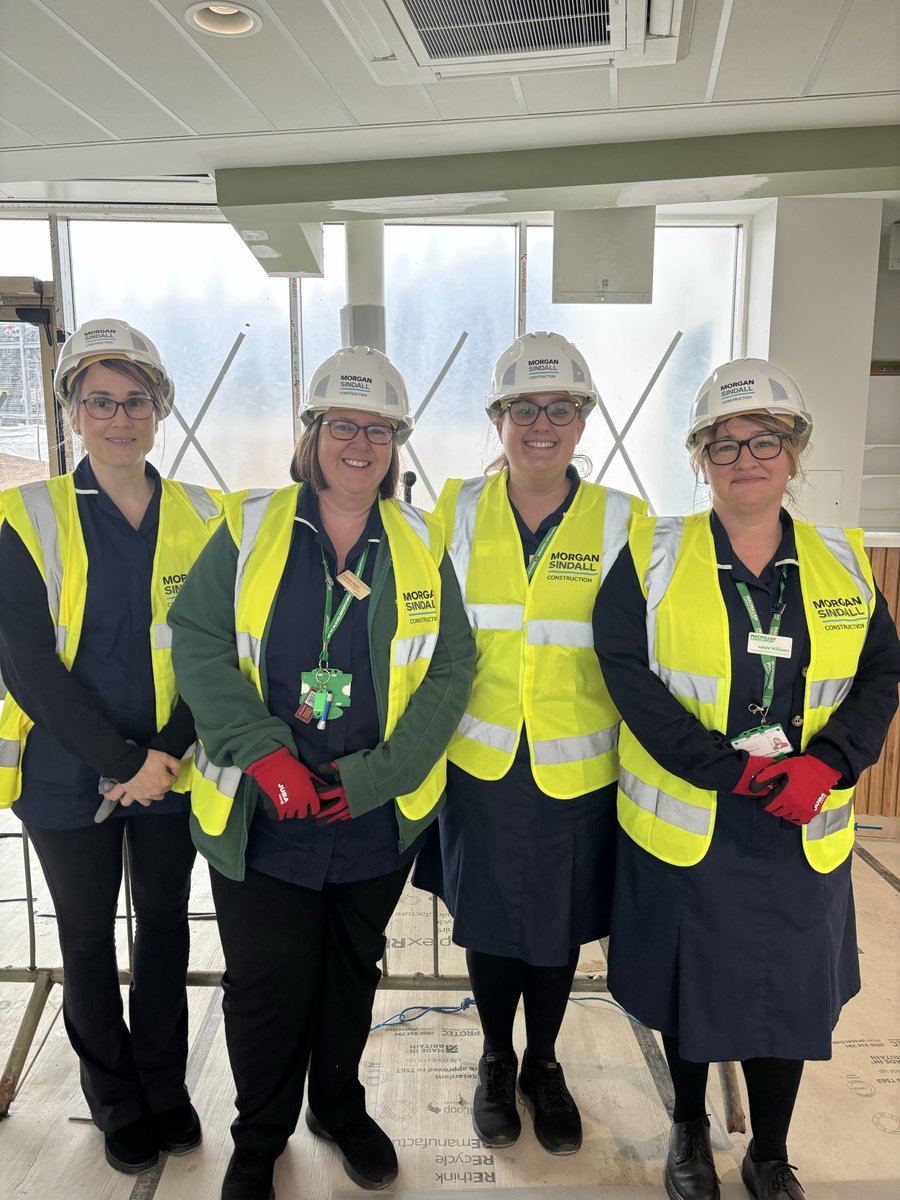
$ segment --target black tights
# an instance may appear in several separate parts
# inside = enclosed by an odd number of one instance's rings
[[[747,1087],[751,1127],[753,1135],[752,1156],[757,1161],[787,1159],[787,1136],[804,1064],[801,1060],[766,1057],[746,1059],[741,1063]],[[664,1035],[662,1039],[673,1083],[675,1095],[674,1121],[679,1122],[697,1119],[706,1114],[706,1090],[709,1065],[680,1058],[678,1038]]]
[[[513,1050],[513,1023],[520,998],[524,999],[527,1047],[525,1058],[533,1060],[554,1060],[556,1039],[562,1023],[581,948],[577,946],[571,949],[568,963],[558,967],[534,966],[518,958],[502,957],[471,950],[466,951],[468,971],[484,1034],[484,1053]]]

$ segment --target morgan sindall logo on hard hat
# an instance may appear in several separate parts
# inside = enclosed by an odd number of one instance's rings
[[[747,378],[722,384],[720,388],[721,405],[725,406],[754,399],[757,391],[755,378]]]
[[[97,328],[84,328],[83,333],[83,344],[86,351],[91,347],[116,345],[120,337],[120,330],[113,327],[99,327]]]
[[[371,394],[373,386],[373,378],[370,376],[341,372],[339,382],[339,395],[345,395],[367,397]]]
[[[527,375],[529,381],[547,378],[556,378],[560,372],[560,362],[559,358],[543,357],[527,359]]]

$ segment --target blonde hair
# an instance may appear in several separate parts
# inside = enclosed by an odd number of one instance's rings
[[[787,424],[785,420],[766,412],[754,412],[750,414],[736,413],[722,419],[700,431],[689,451],[691,466],[698,484],[708,484],[704,467],[705,457],[705,449],[708,443],[721,437],[724,428],[731,419],[746,415],[759,424],[763,430],[780,434],[782,438],[782,446],[789,459],[789,476],[791,481],[784,492],[792,504],[796,504],[795,488],[804,482],[805,476],[802,461],[803,452],[797,434]]]

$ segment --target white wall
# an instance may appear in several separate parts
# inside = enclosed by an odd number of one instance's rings
[[[800,493],[799,508],[805,519],[831,524],[856,525],[859,521],[882,206],[881,200],[865,198],[787,198],[776,200],[758,215],[761,237],[754,236],[748,303],[748,355],[770,358],[796,378],[814,418],[814,431],[806,464],[809,480]],[[769,233],[774,214],[774,239]]]

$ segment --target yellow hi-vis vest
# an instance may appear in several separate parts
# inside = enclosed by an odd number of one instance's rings
[[[534,779],[544,794],[561,799],[576,797],[614,782],[617,772],[616,744],[620,717],[606,689],[594,649],[592,615],[599,586],[626,540],[629,516],[647,510],[643,500],[582,481],[529,582],[523,559],[521,541],[507,493],[507,470],[484,478],[447,481],[436,508],[449,542],[449,551],[477,647],[475,680],[466,710],[448,748],[448,760],[480,779],[498,780],[506,774],[514,760],[524,720]]]
[[[444,551],[443,533],[435,519],[398,500],[379,500],[379,509],[392,560],[397,596],[397,626],[390,646],[388,700],[383,739],[388,740],[411,697],[426,676],[436,645],[439,625],[441,586],[439,567]],[[262,647],[289,552],[300,486],[296,485],[276,490],[252,490],[225,497],[226,522],[239,552],[235,584],[235,635],[240,670],[265,701],[260,672]],[[235,766],[219,767],[211,761],[198,740],[191,786],[191,807],[204,833],[216,837],[224,831],[243,773]],[[419,821],[437,805],[446,787],[446,759],[442,755],[416,792],[395,798],[404,816]]]
[[[632,525],[629,540],[637,574],[647,600],[647,634],[649,666],[677,700],[709,730],[726,731],[732,672],[727,612],[721,590],[708,511],[683,518],[638,518]],[[863,550],[861,530],[819,527],[795,520],[794,527],[802,597],[810,641],[810,660],[806,672],[801,749],[821,730],[851,689],[874,604],[874,584],[870,564]],[[717,804],[716,792],[698,788],[666,770],[642,747],[624,721],[620,731],[619,823],[634,842],[658,858],[677,866],[693,866],[703,858],[712,840]],[[805,855],[812,868],[824,874],[833,870],[849,856],[854,840],[852,788],[832,790],[818,815],[801,830]]]
[[[17,532],[38,567],[46,585],[49,610],[56,632],[56,653],[66,668],[71,671],[77,654],[83,623],[87,590],[88,559],[80,520],[73,477],[68,474],[7,490],[2,497],[5,519]],[[171,632],[166,622],[167,611],[184,578],[208,540],[221,515],[221,495],[218,491],[162,479],[158,532],[152,572],[150,645],[155,694],[156,728],[160,731],[169,719],[178,694],[171,662]],[[8,693],[0,715],[0,808],[8,807],[21,795],[22,781],[21,767],[27,736],[34,723]],[[173,791],[187,791],[191,758],[185,757]]]

